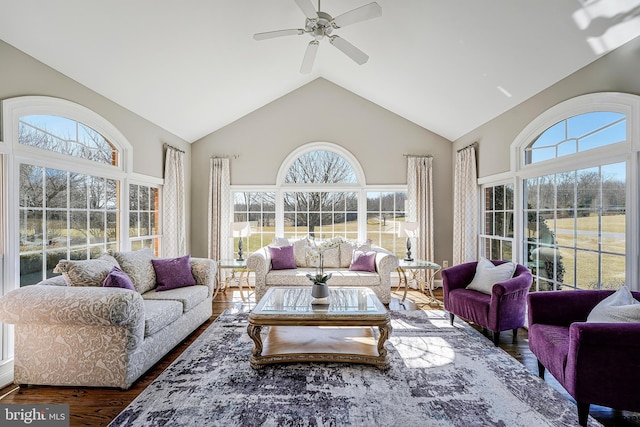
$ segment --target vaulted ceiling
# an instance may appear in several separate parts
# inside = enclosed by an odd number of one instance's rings
[[[313,80],[322,77],[448,139],[455,140],[640,34],[640,0],[375,0],[383,8],[381,17],[341,28],[334,31],[370,56],[365,65],[358,65],[325,40],[321,41],[313,71],[305,75],[298,71],[310,37],[306,34],[256,41],[251,37],[257,32],[304,27],[304,15],[293,0],[183,0],[179,1],[137,0],[0,0],[0,38],[8,43],[93,90],[191,143]],[[335,16],[371,2],[366,0],[322,0],[321,10]],[[309,99],[309,114],[321,114]]]

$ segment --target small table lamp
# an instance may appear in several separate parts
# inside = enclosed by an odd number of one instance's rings
[[[251,231],[250,222],[231,222],[232,237],[236,238],[237,237],[239,238],[238,245],[238,256],[237,261],[244,261],[243,254],[243,237],[247,237],[251,235]]]
[[[406,245],[407,249],[406,257],[403,259],[406,261],[413,261],[413,258],[411,256],[411,237],[417,237],[418,233],[418,222],[399,222],[398,237],[407,237]]]

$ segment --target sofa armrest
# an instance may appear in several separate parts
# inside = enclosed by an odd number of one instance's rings
[[[6,323],[15,324],[35,323],[40,324],[65,324],[69,325],[82,324],[96,326],[119,326],[132,325],[138,323],[144,324],[144,309],[143,300],[140,294],[131,290],[116,288],[32,285],[10,291],[0,299],[0,320]]]
[[[375,247],[371,249],[376,252],[375,262],[376,272],[379,274],[382,286],[390,288],[391,284],[390,279],[390,274],[398,268],[399,262],[397,258],[394,254],[387,250],[379,247]]]
[[[602,300],[614,292],[609,290],[576,290],[574,291],[546,291],[532,292],[527,295],[528,313],[528,325],[545,324],[568,327],[575,322],[584,322],[591,310]]]
[[[246,262],[248,270],[253,271],[255,279],[255,287],[256,303],[266,292],[266,276],[271,268],[271,261],[269,253],[266,247],[262,247],[248,256]]]
[[[130,347],[135,348],[143,341],[145,316],[143,299],[139,293],[131,290],[115,288],[32,285],[10,291],[0,299],[0,320],[5,323],[21,325],[26,324],[81,326],[109,326],[122,327],[126,329],[130,339]]]
[[[598,323],[576,322],[569,327],[569,349],[566,363],[564,387],[578,400],[596,403],[607,406],[612,406],[616,402],[631,410],[638,410],[637,385],[640,381],[640,366],[637,355],[640,350],[640,323],[635,322],[625,323]],[[626,403],[620,402],[620,399],[628,399]]]
[[[216,286],[217,274],[217,265],[215,261],[207,258],[195,258],[191,257],[191,271],[197,285],[204,285],[208,287],[208,297],[212,297]]]

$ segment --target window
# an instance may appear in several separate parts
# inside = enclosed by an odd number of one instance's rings
[[[617,289],[625,283],[626,259],[626,163],[617,163],[526,179],[523,185],[526,208],[524,212],[526,220],[526,252],[529,266],[537,277],[538,290],[550,290],[568,288],[599,289]]]
[[[620,113],[601,111],[577,115],[563,120],[548,128],[525,149],[525,163],[530,164],[542,162],[548,160],[614,144],[626,140],[626,116]]]
[[[251,225],[251,235],[243,240],[243,247],[245,252],[249,253],[269,244],[275,236],[276,221],[275,214],[275,192],[262,192],[254,191],[242,192],[238,191],[233,193],[234,207],[234,222],[249,222]],[[233,247],[237,247],[239,237],[234,238]]]
[[[484,209],[483,218],[483,228],[480,234],[480,244],[484,251],[484,256],[489,259],[496,259],[513,260],[514,222],[514,188],[513,184],[500,184],[502,185],[485,186],[483,189],[483,205]]]
[[[156,256],[160,255],[159,214],[159,189],[150,186],[130,184],[129,189],[129,235],[131,243],[131,250],[137,250],[143,248],[149,248]]]
[[[315,142],[300,147],[289,155],[282,163],[274,186],[232,186],[233,208],[233,222],[250,222],[252,234],[243,242],[246,252],[252,252],[270,243],[276,235],[293,239],[308,236],[324,239],[335,237],[343,237],[354,240],[370,239],[376,244],[403,255],[406,251],[406,239],[397,238],[397,223],[405,218],[406,186],[378,186],[372,189],[366,186],[363,172],[356,158],[340,146],[324,142]],[[237,237],[233,242],[233,248],[237,247]]]
[[[387,192],[373,192],[367,192],[367,239],[370,239],[373,243],[389,250],[399,257],[404,258],[406,255],[406,237],[397,237],[398,231],[398,223],[405,221],[405,208],[407,196],[407,191]]]
[[[117,249],[119,239],[118,214],[118,182],[111,179],[25,164],[20,164],[19,205],[20,286],[33,284],[53,275],[53,269],[60,259],[85,259],[99,257],[106,249]]]
[[[598,93],[581,96],[564,102],[553,107],[530,123],[518,136],[512,145],[518,185],[515,199],[520,203],[515,230],[520,253],[519,257],[534,273],[534,290],[601,289],[617,289],[629,281],[628,277],[637,277],[639,270],[634,262],[638,252],[627,236],[637,234],[634,218],[638,216],[637,201],[635,178],[629,179],[629,172],[638,170],[637,158],[640,142],[637,125],[640,121],[640,96],[616,93]],[[485,209],[484,215],[491,213]]]
[[[131,173],[131,146],[124,136],[111,124],[93,111],[72,102],[55,98],[26,96],[2,100],[4,148],[10,173],[6,197],[10,202],[7,213],[7,241],[12,249],[5,265],[10,286],[24,286],[33,284],[52,276],[54,267],[60,259],[82,260],[98,257],[108,249],[127,250],[151,246],[159,256],[159,183],[157,179],[136,175],[136,185],[130,185]]]
[[[118,150],[103,136],[98,132],[85,124],[68,118],[50,115],[31,115],[19,117],[18,142],[22,144],[96,162],[109,165],[118,165]]]

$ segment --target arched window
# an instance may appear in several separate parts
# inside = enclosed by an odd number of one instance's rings
[[[354,240],[370,239],[374,243],[404,256],[406,250],[404,239],[397,239],[397,222],[405,217],[406,186],[368,186],[365,181],[365,175],[357,159],[349,151],[338,145],[326,142],[313,142],[302,146],[290,153],[281,164],[276,180],[276,185],[270,188],[246,186],[233,186],[234,210],[234,222],[247,221],[251,223],[252,233],[248,241],[248,252],[254,251],[272,241],[275,236],[293,238],[308,236],[323,239],[339,236]]]
[[[640,97],[625,94],[601,93],[581,96],[557,105],[541,115],[526,127],[512,144],[520,190],[521,212],[520,226],[522,257],[535,274],[537,290],[584,289],[616,289],[625,284],[632,271],[627,258],[634,252],[627,240],[631,215],[638,215],[637,209],[629,209],[628,201],[635,197],[631,191],[636,186],[628,177],[629,171],[638,169],[631,153],[638,150],[638,124],[640,120]]]
[[[144,245],[157,249],[158,187],[139,177],[136,183],[129,183],[132,147],[124,136],[109,122],[91,110],[69,101],[47,97],[30,96],[3,100],[2,105],[5,143],[4,150],[9,156],[12,172],[9,188],[10,209],[8,213],[9,229],[8,239],[19,259],[8,263],[9,277],[15,277],[20,286],[31,285],[54,275],[54,268],[60,259],[80,260],[99,257],[107,250],[126,250]]]
[[[19,117],[18,143],[108,165],[118,166],[118,149],[98,132],[90,127],[78,121],[63,117],[50,115],[31,115]]]

